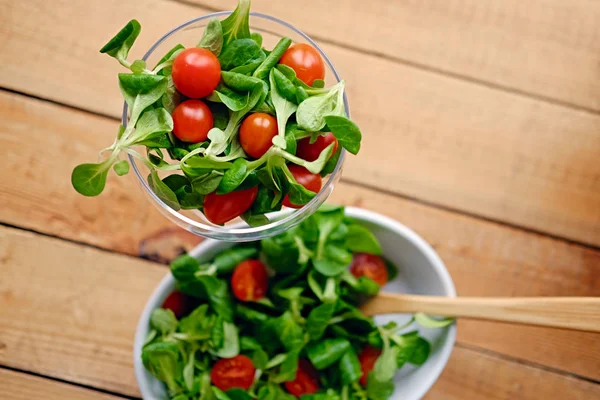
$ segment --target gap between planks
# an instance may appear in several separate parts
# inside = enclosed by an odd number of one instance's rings
[[[94,398],[105,400],[119,399],[136,400],[143,400],[139,397],[134,397],[111,391],[55,377],[49,376],[35,372],[12,367],[0,364],[0,383],[4,377],[11,381],[27,381],[22,383],[27,384],[27,390],[35,390],[34,385],[40,383],[40,393],[36,395],[44,396],[43,399],[57,400],[62,399],[67,395],[70,400],[76,393],[86,397],[76,397],[79,399],[87,399],[92,393],[97,394]],[[60,393],[54,393],[58,396],[62,397],[49,397],[47,391],[48,386],[54,388]],[[2,391],[7,394],[5,386]],[[20,400],[20,397],[15,398]]]

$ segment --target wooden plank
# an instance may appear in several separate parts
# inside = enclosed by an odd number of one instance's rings
[[[165,268],[142,261],[11,228],[0,227],[0,271],[3,278],[0,282],[0,364],[34,372],[127,395],[139,396],[133,375],[132,356],[132,342],[136,323],[147,298],[166,271]],[[436,397],[444,393],[463,399],[508,398],[518,384],[521,399],[539,399],[538,393],[555,393],[559,398],[576,399],[599,393],[600,387],[586,381],[529,367],[457,346],[454,351],[448,369],[432,393]]]
[[[12,180],[0,180],[0,221],[69,239],[86,242],[106,248],[135,254],[140,239],[155,228],[163,231],[172,225],[154,210],[144,208],[145,200],[137,197],[139,190],[131,180],[111,176],[108,190],[101,198],[91,199],[77,195],[69,186],[70,160],[73,164],[84,160],[87,153],[110,138],[113,121],[40,101],[5,93],[0,95],[0,110],[7,110],[9,117],[5,118],[6,134],[0,134],[0,147],[6,149],[10,162],[5,169],[12,171]],[[600,296],[600,252],[556,240],[422,205],[393,196],[342,183],[335,188],[332,201],[379,211],[412,227],[434,246],[447,264],[461,295],[502,296],[558,296],[563,295]],[[459,333],[461,341],[512,356],[600,380],[600,341],[597,335],[564,331],[471,322],[461,322]],[[21,145],[16,139],[26,134],[48,154],[41,169],[31,162],[39,155],[36,148]],[[168,242],[158,241],[159,246],[177,247],[179,241],[172,238]],[[98,130],[85,135],[86,142],[77,139],[88,126]],[[44,206],[40,199],[48,199],[50,206]],[[24,164],[18,164],[21,159],[29,160]],[[550,347],[552,351],[539,351]]]
[[[83,198],[74,191],[70,182],[70,175],[73,167],[95,153],[99,144],[108,139],[115,126],[115,121],[29,99],[4,92],[0,94],[0,114],[7,124],[0,131],[0,140],[5,151],[2,163],[4,171],[11,171],[11,179],[0,179],[0,195],[2,222],[59,235],[70,239],[129,254],[137,255],[139,251],[156,258],[147,245],[166,230],[172,231],[178,229],[166,219],[145,199],[135,183],[133,173],[120,179],[112,178],[103,197],[93,198]],[[171,249],[183,243],[187,249],[200,240],[196,236],[176,233],[180,243],[169,245]],[[44,143],[43,147],[24,146],[24,137],[30,143]],[[28,147],[32,150],[30,154],[24,154],[22,150]]]
[[[371,53],[451,74],[521,92],[598,111],[600,107],[600,84],[597,67],[600,62],[600,3],[588,0],[536,0],[524,2],[517,0],[494,1],[468,0],[439,1],[435,0],[392,2],[385,0],[364,1],[360,0],[337,1],[335,7],[324,7],[321,0],[304,0],[301,7],[290,7],[287,2],[264,0],[252,0],[253,10],[272,15],[285,20],[320,40],[330,41]],[[238,0],[186,0],[221,10],[232,10]]]
[[[33,399],[56,400],[62,400],[66,399],[73,400],[87,400],[91,399],[106,400],[111,400],[122,399],[122,397],[113,396],[87,389],[39,377],[0,368],[0,384],[4,400],[29,400]]]
[[[547,103],[415,68],[327,44],[325,48],[347,81],[352,114],[365,132],[363,149],[359,157],[348,159],[345,176],[350,179],[445,206],[600,247],[600,163],[596,160],[600,149],[600,116]],[[4,4],[9,18],[0,28],[10,39],[3,43],[3,61],[0,65],[0,85],[13,89],[114,116],[119,116],[122,102],[116,83],[117,62],[97,53],[97,48],[129,18],[136,17],[151,30],[143,32],[131,56],[140,56],[161,33],[194,16],[205,13],[205,9],[162,0],[141,4],[132,0],[81,2],[46,2],[37,0],[26,3],[13,1]],[[93,151],[85,153],[86,159],[95,155]],[[44,21],[39,22],[38,15],[45,15]]]
[[[447,367],[436,384],[423,399],[430,400],[462,400],[470,397],[464,393],[478,393],[474,398],[490,400],[537,399],[556,399],[585,400],[600,399],[600,385],[589,382],[583,382],[574,378],[547,371],[481,354],[469,349],[455,348]],[[516,368],[518,375],[514,374]]]

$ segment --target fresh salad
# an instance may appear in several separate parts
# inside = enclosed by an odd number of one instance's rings
[[[250,0],[240,0],[237,9],[223,21],[211,20],[196,47],[175,46],[151,69],[144,60],[127,61],[128,53],[142,29],[138,21],[132,20],[99,51],[114,58],[130,72],[118,74],[120,89],[128,107],[129,123],[120,126],[114,143],[101,151],[101,162],[83,164],[74,168],[71,181],[75,189],[85,196],[97,196],[104,190],[108,174],[111,169],[119,176],[127,174],[130,167],[125,155],[130,155],[140,160],[149,168],[148,185],[163,202],[175,210],[198,209],[214,224],[223,224],[241,215],[250,225],[260,225],[269,221],[264,214],[286,207],[299,208],[311,200],[321,189],[322,179],[334,170],[343,148],[353,154],[358,153],[362,134],[357,125],[348,118],[344,102],[344,81],[325,88],[325,64],[318,51],[308,44],[293,42],[285,36],[271,49],[262,47],[262,36],[249,28]]]
[[[210,262],[202,263],[188,255],[181,256],[170,265],[177,284],[176,290],[168,296],[162,307],[154,310],[150,319],[150,332],[142,352],[143,363],[149,372],[166,385],[172,400],[294,400],[369,400],[389,399],[394,390],[393,378],[396,370],[407,364],[422,365],[430,354],[430,344],[416,330],[400,334],[415,321],[427,327],[443,327],[452,323],[452,319],[438,320],[419,314],[402,327],[393,322],[379,327],[359,310],[361,302],[378,293],[379,289],[398,274],[395,266],[383,258],[380,243],[368,229],[345,216],[343,207],[325,206],[286,233],[254,243],[239,245],[223,251]]]

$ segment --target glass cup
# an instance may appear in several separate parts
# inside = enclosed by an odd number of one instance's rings
[[[281,233],[298,224],[313,213],[329,197],[340,178],[346,150],[342,149],[338,162],[333,172],[325,178],[321,191],[307,204],[296,210],[285,209],[267,214],[268,224],[252,227],[244,223],[240,225],[240,217],[221,226],[211,223],[200,210],[184,210],[176,211],[163,202],[152,190],[147,181],[149,171],[148,167],[129,155],[131,165],[144,194],[158,209],[166,217],[181,227],[195,234],[215,239],[236,242],[255,241]],[[330,60],[321,48],[303,32],[288,23],[268,15],[252,12],[250,16],[250,27],[252,32],[259,32],[263,37],[263,46],[268,49],[272,49],[281,37],[290,37],[294,43],[309,43],[319,52],[325,63],[326,69],[325,82],[328,87],[340,81],[339,75]],[[195,45],[200,39],[208,22],[213,18],[224,19],[232,12],[227,11],[213,13],[191,20],[173,29],[157,41],[142,58],[151,66],[155,64],[172,48],[179,43],[187,47]],[[128,119],[128,110],[126,102],[123,109],[122,122],[125,127]],[[349,113],[347,98],[344,93],[345,112]]]

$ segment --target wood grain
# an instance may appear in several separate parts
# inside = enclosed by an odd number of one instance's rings
[[[9,155],[2,160],[11,160],[5,170],[11,170],[12,179],[0,181],[0,221],[72,240],[85,242],[108,249],[135,254],[140,239],[156,229],[161,231],[172,226],[168,221],[145,203],[131,177],[119,178],[111,175],[107,191],[101,198],[91,199],[80,196],[70,188],[69,177],[71,166],[86,159],[86,154],[111,138],[114,123],[110,120],[41,101],[4,93],[0,95],[0,114],[6,109],[5,133],[0,133],[0,145]],[[460,295],[481,296],[600,296],[600,253],[556,240],[422,205],[396,197],[346,184],[339,184],[333,194],[332,201],[379,211],[412,227],[434,246],[446,263],[454,279]],[[459,339],[464,342],[516,357],[600,380],[600,341],[597,335],[574,332],[569,333],[545,329],[460,321]],[[35,163],[38,153],[35,147],[21,145],[17,138],[26,134],[47,153],[41,166]],[[177,242],[170,240],[171,246],[177,246]]]
[[[352,115],[362,127],[365,137],[361,155],[348,161],[345,175],[348,179],[445,206],[600,247],[600,165],[597,155],[600,151],[600,116],[567,108],[386,60],[325,43],[325,49],[347,81]],[[3,4],[7,22],[0,27],[2,34],[9,39],[3,42],[3,61],[0,65],[0,85],[16,90],[109,115],[119,116],[122,100],[117,88],[115,72],[120,69],[113,60],[99,55],[95,43],[102,44],[130,18],[137,17],[149,30],[143,32],[131,56],[139,56],[162,32],[191,17],[205,13],[207,9],[161,0],[152,0],[141,5],[133,0],[95,0],[87,3],[61,1],[49,3],[38,0],[26,3],[13,1]],[[41,24],[34,14],[48,16]],[[309,8],[303,8],[299,13],[316,14]],[[95,157],[95,152],[86,153],[88,159]]]
[[[474,297],[461,296],[454,299],[444,296],[414,295],[381,292],[361,306],[361,310],[365,315],[373,316],[382,314],[417,313],[462,319],[475,319],[524,324],[600,333],[600,298],[596,297]]]
[[[0,282],[0,364],[18,368],[127,395],[139,396],[133,375],[132,356],[132,342],[136,323],[146,299],[167,270],[162,267],[129,257],[121,256],[12,228],[0,227],[0,271],[3,278]],[[599,394],[600,387],[586,381],[526,366],[458,346],[454,351],[447,369],[430,394],[430,398],[490,399],[540,399],[539,394],[552,394],[565,399],[587,399]]]
[[[574,378],[539,369],[505,360],[500,360],[488,355],[483,355],[469,349],[455,348],[447,366],[438,381],[424,398],[426,400],[462,400],[470,398],[472,393],[476,393],[475,399],[497,400],[554,399],[585,400],[600,399],[600,385],[589,382],[583,382]],[[518,376],[512,375],[518,370]]]
[[[125,253],[135,255],[139,252],[150,258],[156,258],[157,251],[149,249],[152,240],[166,231],[172,234],[176,231],[183,232],[165,219],[143,196],[136,184],[132,173],[119,179],[112,176],[103,197],[85,198],[77,194],[71,186],[70,177],[72,168],[96,152],[99,144],[108,139],[116,124],[112,120],[25,98],[4,92],[0,94],[0,115],[6,123],[0,130],[0,141],[5,151],[2,161],[3,174],[10,170],[11,179],[0,179],[0,197],[2,222],[62,236],[66,238]],[[187,250],[200,239],[188,233],[185,239],[177,233],[178,243],[168,244],[161,240],[162,247],[166,244],[171,248],[183,245]],[[39,146],[23,146],[24,138]],[[27,147],[31,150],[23,152]]]
[[[595,110],[600,110],[600,84],[598,66],[600,62],[600,3],[588,0],[536,0],[524,2],[517,0],[447,0],[401,1],[376,0],[372,1],[352,0],[337,1],[335,7],[324,7],[321,0],[307,0],[302,2],[302,7],[290,7],[287,2],[266,0],[252,0],[253,10],[276,16],[291,23],[317,39],[341,44],[367,52],[434,69],[440,73],[447,73],[530,94]],[[235,8],[236,0],[185,0],[223,10]]]
[[[56,400],[62,400],[66,399],[73,400],[112,400],[123,399],[121,397],[110,395],[56,381],[0,368],[0,386],[4,400],[29,400],[33,399]]]

